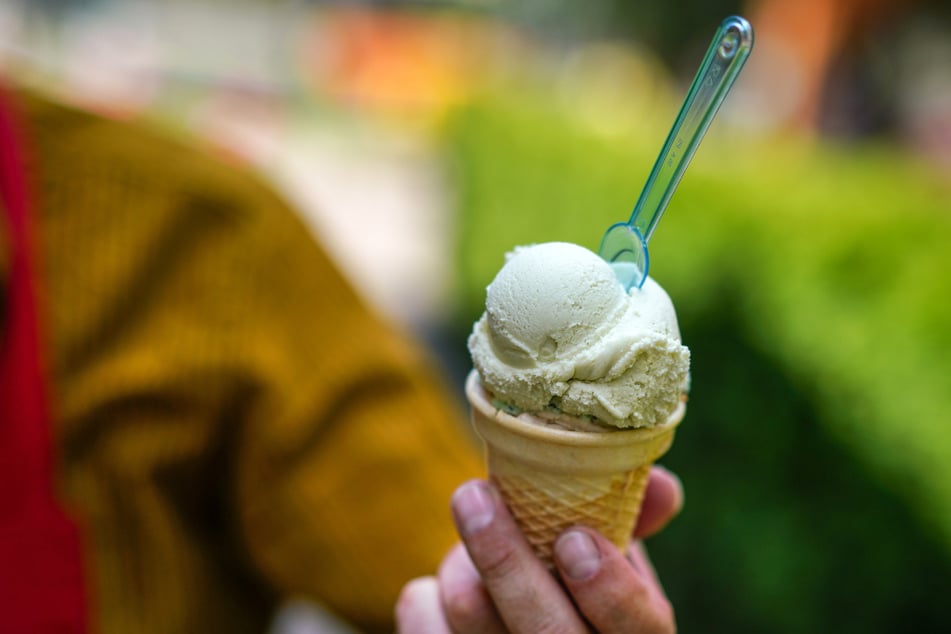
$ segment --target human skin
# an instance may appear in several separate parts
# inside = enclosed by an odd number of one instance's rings
[[[569,528],[555,542],[555,559],[561,583],[538,561],[493,487],[485,481],[471,480],[458,488],[452,498],[452,511],[462,542],[453,547],[443,561],[436,575],[412,580],[404,588],[395,610],[400,633],[463,634],[501,632],[546,634],[584,632],[668,634],[676,631],[673,611],[639,539],[657,533],[679,512],[684,497],[678,477],[659,467],[652,468],[641,516],[633,535],[635,539],[625,555],[596,531],[582,527]]]

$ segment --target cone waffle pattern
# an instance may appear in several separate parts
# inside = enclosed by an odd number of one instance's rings
[[[626,547],[638,516],[650,469],[649,464],[627,472],[601,477],[574,477],[563,474],[536,474],[530,478],[511,473],[506,468],[499,472],[497,460],[490,468],[492,479],[533,549],[546,566],[553,570],[552,546],[559,534],[569,527],[581,525],[596,529],[607,537],[622,550]]]

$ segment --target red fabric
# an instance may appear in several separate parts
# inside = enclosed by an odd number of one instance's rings
[[[0,206],[5,212],[9,238],[10,272],[3,295],[0,330],[0,631],[13,633],[84,632],[86,616],[80,541],[76,527],[57,503],[53,475],[54,464],[49,413],[46,402],[31,246],[30,206],[21,144],[9,98],[0,90]]]

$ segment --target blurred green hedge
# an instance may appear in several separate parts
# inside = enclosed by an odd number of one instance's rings
[[[889,147],[839,148],[772,139],[768,143],[728,134],[721,124],[714,127],[688,171],[651,244],[652,276],[665,286],[678,309],[684,341],[693,350],[693,385],[686,419],[665,462],[683,476],[688,497],[684,513],[651,546],[684,632],[857,632],[944,631],[951,616],[951,398],[951,187],[935,170]],[[595,249],[606,226],[628,215],[667,131],[634,126],[608,135],[589,126],[553,98],[498,93],[464,109],[450,123],[446,139],[459,193],[459,338],[482,310],[485,289],[513,245],[565,239]]]

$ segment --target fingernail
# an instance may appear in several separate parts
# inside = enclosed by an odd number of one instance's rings
[[[557,559],[566,575],[575,581],[581,581],[592,577],[600,568],[600,554],[592,538],[586,532],[578,530],[570,530],[564,534],[556,541],[555,552]]]
[[[484,482],[476,480],[468,482],[459,487],[453,495],[451,503],[457,526],[463,536],[469,536],[486,527],[493,519],[495,506],[493,497]]]

